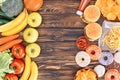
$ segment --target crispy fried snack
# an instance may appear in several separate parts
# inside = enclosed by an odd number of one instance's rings
[[[120,26],[113,26],[110,30],[109,32],[104,38],[102,42],[103,42],[103,46],[105,42],[107,46],[112,50],[114,50],[120,48]]]
[[[77,71],[77,72],[74,80],[98,80],[98,75],[91,69],[84,69]]]
[[[120,20],[120,0],[97,0],[95,4],[97,6],[98,6],[103,16],[104,17],[108,20],[114,20],[112,21],[119,20]]]

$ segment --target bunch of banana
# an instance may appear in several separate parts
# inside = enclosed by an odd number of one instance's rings
[[[4,36],[8,36],[13,35],[18,33],[24,29],[26,27],[27,23],[28,14],[26,9],[24,9],[23,12],[22,12],[13,20],[5,24],[0,26],[0,32],[2,32],[1,35]]]
[[[22,74],[21,78],[18,80],[28,80],[30,73],[31,63],[31,59],[26,53],[25,61],[25,65],[24,72]]]
[[[38,69],[37,64],[33,61],[31,61],[31,59],[26,53],[25,62],[25,68],[23,73],[20,79],[18,80],[37,80],[38,74]]]
[[[29,79],[30,80],[37,80],[38,74],[38,69],[37,65],[33,60],[31,63],[31,73]]]

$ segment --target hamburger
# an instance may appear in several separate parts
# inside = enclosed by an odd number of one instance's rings
[[[97,6],[93,5],[89,5],[85,10],[83,16],[84,14],[84,19],[88,22],[95,22],[99,20],[97,19],[99,19],[101,14],[99,8]]]
[[[101,26],[97,23],[89,23],[85,28],[85,33],[88,38],[90,41],[94,41],[101,37],[102,31],[102,30]]]

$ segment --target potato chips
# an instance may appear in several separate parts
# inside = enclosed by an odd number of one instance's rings
[[[109,32],[104,38],[102,42],[104,43],[102,44],[106,43],[107,46],[112,50],[114,50],[120,48],[120,26],[113,26],[110,30]]]
[[[98,6],[103,16],[108,20],[120,20],[120,0],[97,0],[95,4],[97,6]]]

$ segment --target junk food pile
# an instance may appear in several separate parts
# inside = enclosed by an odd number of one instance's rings
[[[120,51],[119,53],[120,47],[120,9],[120,0],[96,0],[95,3],[96,4],[90,4],[91,2],[91,0],[81,0],[77,11],[76,12],[77,16],[78,14],[82,20],[87,24],[84,28],[84,35],[79,37],[76,41],[76,46],[81,50],[76,54],[75,59],[76,63],[81,67],[81,69],[77,71],[75,76],[74,80],[97,80],[102,77],[105,79],[103,80],[120,80],[120,74],[119,70],[115,68],[107,69],[105,67],[113,63],[113,61],[114,61],[119,64],[120,62]],[[89,67],[92,62],[96,62],[94,61],[99,62],[93,68]],[[103,21],[102,25],[98,23],[98,20],[101,18],[99,17],[103,17],[104,21]],[[98,45],[90,44],[90,42],[98,42]]]

